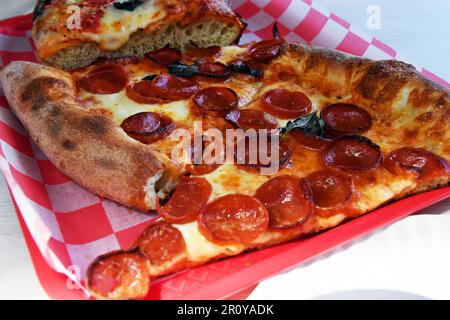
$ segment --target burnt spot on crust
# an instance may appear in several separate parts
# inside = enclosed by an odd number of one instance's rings
[[[413,66],[399,61],[391,60],[387,60],[383,61],[378,61],[371,63],[359,80],[356,87],[359,92],[364,98],[375,101],[378,103],[383,103],[391,101],[395,98],[404,85],[408,83],[412,78],[416,76],[416,71]]]
[[[64,81],[60,79],[52,77],[41,77],[34,79],[29,83],[27,84],[22,93],[21,98],[22,102],[28,102],[34,99],[42,101],[47,101],[49,98],[44,95],[44,93],[51,89],[58,88],[61,90],[69,90],[68,84]]]
[[[47,127],[51,136],[53,137],[57,137],[61,131],[62,129],[62,127],[61,122],[55,119],[50,120],[52,121],[47,121]]]
[[[44,109],[51,115],[49,116],[57,116],[61,114],[62,102],[53,103],[53,101],[49,101],[49,99],[43,95],[40,95],[32,102],[31,107],[31,111],[36,112],[41,110]]]
[[[72,141],[67,139],[65,139],[62,143],[63,148],[69,151],[71,151],[75,149],[76,148],[76,144]]]
[[[92,114],[84,117],[80,119],[80,129],[81,131],[85,131],[96,135],[105,135],[108,131],[108,125],[107,120],[104,116]]]
[[[434,113],[432,112],[426,112],[416,117],[416,120],[420,122],[428,122],[432,120],[434,116]]]
[[[116,161],[110,158],[102,157],[100,158],[95,159],[96,163],[103,168],[109,170],[113,170],[117,168],[117,166],[118,166]]]

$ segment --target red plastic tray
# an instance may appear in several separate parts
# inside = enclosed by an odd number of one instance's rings
[[[335,228],[308,238],[271,248],[241,255],[180,273],[165,281],[160,281],[152,286],[148,299],[242,299],[247,297],[251,292],[256,284],[273,275],[291,268],[338,247],[411,214],[415,213],[438,202],[450,197],[450,187],[447,187],[406,198],[383,207],[368,214],[347,222]],[[15,205],[17,214],[32,260],[40,282],[49,297],[53,299],[83,299],[84,297],[80,290],[69,290],[67,286],[67,277],[58,273],[49,267],[34,242],[23,220],[21,213]],[[210,274],[215,271],[223,274],[220,276]],[[208,272],[210,277],[215,279],[208,282]],[[186,290],[188,285],[194,290]],[[196,283],[202,284],[196,289]],[[236,263],[236,269],[231,266]],[[248,264],[242,268],[242,264]],[[181,294],[176,294],[177,290]]]
[[[241,292],[250,288],[259,282],[273,275],[286,270],[366,234],[429,206],[446,198],[450,197],[450,187],[421,194],[390,204],[362,217],[349,221],[335,228],[308,238],[264,250],[248,253],[193,269],[162,279],[153,282],[148,299],[207,299],[242,298],[247,295]],[[80,299],[85,297],[81,290],[69,290],[67,284],[67,277],[54,271],[50,268],[38,249],[24,221],[21,212],[16,208],[17,214],[40,282],[49,296],[54,299]],[[314,8],[309,8],[307,21],[315,31],[319,31],[318,27],[324,27],[328,17],[324,16]],[[20,25],[20,35],[27,34],[31,26],[31,20],[29,16],[23,16],[0,22],[0,26],[5,24],[12,25]],[[360,42],[365,42],[363,38],[352,36],[347,39],[359,39]],[[339,19],[338,25],[348,27],[345,22]],[[347,41],[345,36],[343,49],[347,48]],[[395,51],[386,50],[396,56]],[[276,0],[271,0],[270,4],[275,4]],[[304,1],[310,7],[310,1]],[[254,5],[249,3],[248,5],[255,9]],[[16,58],[8,54],[9,59]],[[347,30],[349,35],[354,31]],[[310,33],[303,34],[308,38]],[[261,37],[265,34],[261,31]],[[305,29],[301,28],[300,33]],[[250,14],[250,10],[245,10]]]

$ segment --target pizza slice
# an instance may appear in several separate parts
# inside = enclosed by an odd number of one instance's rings
[[[151,279],[247,251],[271,246],[334,227],[346,220],[367,213],[388,202],[412,194],[448,185],[450,178],[450,121],[450,95],[448,90],[418,74],[413,66],[397,61],[374,61],[355,57],[331,50],[286,43],[278,38],[242,46],[196,48],[183,52],[168,48],[151,51],[143,59],[131,58],[106,59],[69,73],[30,63],[14,62],[2,71],[1,78],[8,101],[35,141],[59,169],[94,192],[141,210],[156,209],[161,217],[146,229],[131,249],[100,256],[88,269],[86,285],[96,298],[117,299],[143,298],[147,293]],[[225,134],[239,131],[256,130],[256,142],[251,149],[248,137],[232,136],[232,141],[243,141],[244,152],[233,152],[232,162],[216,163],[205,162],[205,152],[214,141],[207,138],[211,132]],[[187,153],[174,160],[173,153],[179,142],[172,137],[178,128],[200,142],[200,146],[188,144]],[[274,155],[276,172],[262,172],[270,167],[261,154]],[[201,150],[201,161],[193,161],[197,149]],[[224,159],[234,150],[224,149]],[[195,130],[200,120],[201,131]],[[258,156],[252,159],[255,149]]]
[[[231,9],[227,0],[99,0],[95,1],[73,0],[39,0],[34,10],[33,38],[39,55],[43,62],[68,70],[90,64],[100,57],[118,57],[132,55],[142,57],[146,52],[167,46],[184,49],[191,47],[226,46],[237,42],[246,25]]]

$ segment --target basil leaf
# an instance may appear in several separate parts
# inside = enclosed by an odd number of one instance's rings
[[[126,1],[113,3],[113,4],[116,9],[129,11],[133,11],[139,6],[143,4],[143,0],[128,0]]]
[[[275,22],[273,26],[272,33],[274,39],[280,39],[281,37],[280,38],[280,33],[279,31],[277,22]]]
[[[187,78],[191,78],[192,77],[198,72],[198,68],[196,64],[191,65],[187,65],[182,63],[175,63],[167,66],[168,70],[168,72],[176,76]]]
[[[149,74],[142,78],[142,80],[147,81],[151,81],[155,79],[158,75],[154,74]]]
[[[309,114],[299,118],[293,121],[289,121],[284,128],[281,129],[281,132],[284,136],[294,129],[300,129],[309,134],[321,137],[325,137],[325,124],[323,120],[318,116],[317,112],[313,112]]]
[[[33,21],[37,19],[37,18],[43,14],[43,11],[45,4],[46,6],[49,0],[39,0],[36,5],[33,14]]]
[[[263,75],[263,71],[255,68],[250,67],[250,66],[243,63],[238,63],[240,64],[234,63],[228,64],[228,66],[232,71],[239,73],[247,74],[252,76],[255,77],[260,77]]]

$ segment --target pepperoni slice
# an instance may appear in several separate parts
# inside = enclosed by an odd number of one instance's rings
[[[248,54],[252,59],[256,61],[265,63],[269,62],[280,54],[281,50],[282,40],[278,39],[272,39],[268,40],[264,40],[256,43],[250,46],[248,50]]]
[[[326,165],[343,169],[368,170],[378,167],[382,160],[382,156],[380,147],[367,138],[360,136],[344,136],[335,140],[326,147],[322,152],[322,159]]]
[[[152,112],[143,112],[134,115],[126,119],[122,122],[121,127],[129,136],[143,143],[148,144],[153,143],[162,139],[168,136],[173,132],[175,125],[171,118],[163,114],[156,113]]]
[[[372,119],[370,114],[364,109],[356,105],[343,103],[339,103],[328,106],[321,113],[321,117],[324,121],[326,125],[327,134],[333,137],[351,134],[360,134],[369,130],[372,124]]]
[[[262,135],[258,134],[254,136],[248,136],[238,141],[235,145],[235,158],[236,162],[241,169],[253,172],[260,170],[263,168],[270,168],[277,165],[278,169],[286,166],[290,159],[291,155],[291,150],[288,144],[278,136],[269,136],[264,140]],[[278,147],[275,151],[278,153],[272,156],[272,149],[273,139],[278,139]],[[277,164],[272,163],[274,160],[278,160]]]
[[[319,136],[313,135],[310,134],[298,128],[292,129],[289,133],[294,139],[296,141],[308,149],[316,151],[318,150],[322,150],[324,148],[329,144],[331,140],[326,139]]]
[[[218,161],[217,163],[204,163],[203,158],[203,154],[208,146],[209,144],[202,136],[202,141],[201,148],[195,144],[195,139],[192,139],[192,144],[190,150],[192,164],[187,165],[186,168],[187,172],[193,175],[204,175],[212,172],[216,170],[220,165],[224,161]],[[220,155],[212,154],[213,158]],[[196,159],[197,156],[201,156],[201,159]],[[225,151],[225,145],[222,150]],[[218,159],[223,160],[224,157]]]
[[[230,69],[225,65],[221,63],[217,62],[202,62],[197,65],[198,70],[197,74],[205,76],[220,78],[224,77],[228,77],[231,73]]]
[[[306,95],[299,91],[291,91],[284,89],[273,89],[263,94],[262,100],[262,105],[263,109],[272,115],[278,117],[282,119],[290,119],[297,118],[301,116],[305,115],[311,112],[312,106],[311,101]]]
[[[210,203],[203,214],[199,217],[199,229],[206,238],[216,243],[225,244],[248,243],[256,238],[268,228],[269,220],[268,212],[262,203],[253,197],[244,195],[234,194],[221,197]]]
[[[430,180],[437,177],[444,177],[450,174],[450,170],[449,165],[446,160],[426,150],[418,148],[404,147],[391,152],[387,155],[384,161],[384,165],[388,170],[394,174],[400,174],[404,171],[413,172],[417,174],[421,180]]]
[[[153,88],[152,81],[146,80],[140,81],[131,83],[133,84],[128,85],[126,89],[126,93],[127,97],[136,102],[142,104],[164,104],[170,102],[170,101],[162,99],[157,95]]]
[[[183,57],[180,51],[167,47],[159,49],[150,52],[146,54],[147,57],[159,64],[165,65],[169,65],[181,61]]]
[[[195,221],[198,215],[202,213],[210,197],[212,191],[212,187],[206,179],[197,177],[182,177],[168,203],[158,210],[158,212],[164,219],[170,223],[179,224],[183,224]]]
[[[162,99],[173,101],[180,100],[188,98],[198,91],[199,87],[195,82],[189,79],[176,77],[171,75],[160,75],[152,81],[152,87],[156,95]]]
[[[312,200],[317,208],[316,212],[321,216],[327,217],[335,214],[335,210],[341,208],[350,201],[355,189],[351,177],[340,172],[329,170],[322,170],[314,172],[305,178],[306,183],[308,184],[312,193]]]
[[[242,109],[238,110],[234,110],[226,115],[226,119],[231,122],[235,124],[240,128],[245,129],[275,129],[278,127],[278,123],[275,119],[265,112],[261,110],[255,109]]]
[[[218,46],[210,46],[212,47],[202,48],[191,48],[189,49],[184,52],[184,57],[189,60],[198,61],[204,61],[209,59],[218,54],[221,50],[222,49]]]
[[[137,242],[140,252],[144,254],[150,261],[152,266],[161,266],[167,263],[173,262],[175,260],[186,253],[186,244],[180,231],[164,221],[159,221],[152,224],[144,230]]]
[[[186,166],[186,171],[191,174],[194,175],[204,175],[212,172],[216,170],[220,165],[218,164],[190,164]]]
[[[90,289],[98,298],[109,299],[134,299],[143,298],[148,293],[150,281],[148,268],[146,259],[136,253],[130,252],[117,252],[100,258],[90,266],[87,279],[87,285]]]
[[[310,200],[310,189],[298,177],[290,175],[283,175],[271,179],[259,187],[254,195],[258,200],[262,202],[269,212],[270,220],[270,227],[275,228],[290,228],[295,227],[305,222],[312,212],[312,204]]]
[[[119,92],[125,88],[128,82],[128,77],[126,72],[121,66],[114,64],[102,64],[102,65],[89,72],[89,73],[79,80],[78,81],[78,86],[84,90],[91,93],[98,94],[113,94]]]
[[[200,109],[204,113],[207,115],[216,116],[224,116],[231,110],[238,106],[238,97],[236,93],[231,89],[226,87],[210,87],[200,91],[196,93],[193,99],[195,103]]]

